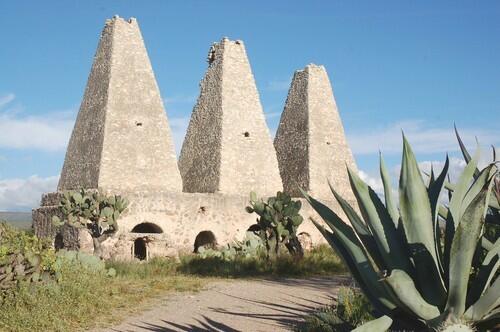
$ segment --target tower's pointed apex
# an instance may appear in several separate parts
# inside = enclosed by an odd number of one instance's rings
[[[115,16],[106,21],[88,80],[84,96],[68,147],[58,189],[96,188],[107,190],[153,190],[180,191],[182,186],[170,131],[163,104],[137,21],[133,18],[126,20]]]
[[[274,142],[278,157],[280,171],[285,191],[295,196],[300,196],[299,186],[315,196],[324,199],[333,199],[328,183],[330,181],[334,189],[346,199],[354,200],[346,170],[346,163],[351,169],[356,170],[354,159],[346,140],[342,123],[337,108],[330,82],[325,67],[310,64],[303,69],[295,72]]]
[[[269,131],[266,124],[259,96],[243,42],[238,40],[232,41],[225,37],[220,42],[212,44],[208,56],[209,67],[201,83],[201,91],[196,105],[194,109],[180,156],[179,166],[183,181],[184,192],[217,192],[244,195],[253,190],[260,195],[274,194],[282,188],[276,154]]]

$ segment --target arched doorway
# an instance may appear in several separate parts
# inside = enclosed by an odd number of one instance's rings
[[[202,247],[206,249],[216,249],[217,245],[217,241],[215,236],[213,232],[208,230],[204,230],[206,231],[202,231],[196,236],[194,244],[194,253],[198,253],[200,247]]]
[[[146,240],[145,242],[144,238],[136,238],[134,242],[134,257],[140,260],[146,260],[147,258],[147,251]]]
[[[132,228],[131,233],[140,234],[135,238],[132,249],[132,257],[141,260],[147,260],[149,256],[147,243],[153,241],[155,237],[147,234],[159,234],[164,232],[158,225],[150,222],[144,222],[139,224],[138,224]]]
[[[163,233],[163,230],[157,225],[153,223],[148,222],[144,222],[137,225],[133,228],[131,232],[134,233]]]
[[[57,251],[64,248],[64,242],[63,235],[60,233],[59,233],[55,236],[54,243],[54,249]]]

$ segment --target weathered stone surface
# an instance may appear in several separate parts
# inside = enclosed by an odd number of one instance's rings
[[[148,251],[149,257],[160,256],[174,256],[181,252],[192,252],[195,239],[199,232],[208,230],[214,233],[219,244],[223,245],[243,238],[246,231],[256,221],[257,215],[246,213],[245,208],[249,203],[249,197],[212,193],[141,192],[137,191],[119,192],[130,201],[129,206],[120,218],[118,232],[102,244],[104,257],[112,257],[118,259],[131,259],[134,240],[139,237],[148,239]],[[50,224],[51,215],[59,213],[56,206],[42,206],[34,212],[34,225],[35,233],[41,237],[54,237],[57,232]],[[326,241],[308,218],[312,217],[321,222],[320,218],[316,213],[303,199],[301,213],[304,218],[304,222],[299,228],[299,232],[309,233],[312,244],[324,243]],[[160,227],[163,233],[153,234],[132,233],[133,227],[143,223],[152,223]],[[46,203],[57,201],[62,193],[52,193],[47,195]],[[336,202],[326,201],[326,204],[342,215],[340,208]],[[78,243],[72,247],[87,247],[83,244]]]
[[[243,42],[224,39],[220,42],[214,44],[209,53],[209,66],[201,85],[200,95],[194,110],[182,148],[179,163],[180,172],[183,179],[183,188],[185,192],[217,192],[227,194],[244,195],[253,190],[262,195],[274,194],[282,188],[276,155],[264,116],[258,93]]]
[[[170,131],[163,104],[138,25],[135,19],[126,20],[116,17],[107,21],[102,34],[74,129],[69,144],[58,188],[60,190],[83,188],[91,188],[125,190],[166,190],[181,191],[181,181]]]
[[[351,191],[345,165],[357,171],[356,165],[350,149],[347,143],[329,79],[324,67],[311,64],[295,73],[274,142],[278,157],[280,173],[283,181],[284,190],[294,196],[301,196],[299,186],[317,198],[324,199],[333,199],[328,183],[329,180],[332,185],[342,196],[354,203],[354,197]]]
[[[68,226],[54,227],[51,220],[53,215],[62,216],[58,206],[63,190],[83,188],[109,194],[119,194],[129,199],[130,205],[120,218],[118,232],[101,244],[104,258],[132,259],[138,242],[147,258],[155,256],[175,256],[184,251],[192,252],[196,236],[202,231],[213,231],[220,245],[242,238],[249,226],[255,223],[256,215],[245,212],[249,191],[256,191],[260,197],[270,196],[282,189],[282,176],[286,191],[298,196],[296,183],[320,199],[342,217],[342,212],[330,193],[327,184],[327,178],[342,195],[355,205],[344,167],[346,163],[355,169],[354,161],[346,140],[327,74],[323,67],[310,65],[295,74],[273,147],[243,43],[225,38],[210,49],[208,70],[201,84],[200,96],[194,109],[179,161],[180,174],[176,161],[170,131],[159,92],[137,23],[134,18],[128,21],[116,17],[108,21],[103,31],[78,117],[69,144],[57,193],[43,194],[40,208],[33,210],[33,224],[36,236],[54,239],[61,247],[93,252],[92,240],[86,232]],[[305,221],[299,228],[300,237],[305,247],[326,241],[310,221],[309,217],[322,221],[309,205],[304,202],[301,213]]]

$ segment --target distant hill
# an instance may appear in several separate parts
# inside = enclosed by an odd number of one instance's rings
[[[24,229],[28,229],[31,228],[32,222],[32,216],[31,212],[0,212],[0,221],[5,221],[10,224],[18,228]]]

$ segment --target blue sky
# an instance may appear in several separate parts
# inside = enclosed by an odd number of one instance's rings
[[[244,40],[270,128],[274,134],[293,72],[309,63],[324,64],[328,70],[345,129],[359,167],[367,180],[377,185],[378,150],[382,151],[395,174],[400,161],[401,129],[405,131],[423,164],[444,159],[445,152],[458,156],[452,129],[455,121],[468,145],[473,146],[476,135],[484,146],[499,144],[500,101],[500,1],[383,1],[141,1],[18,1],[0,2],[0,210],[26,210],[37,204],[41,192],[54,189],[62,166],[66,145],[79,107],[104,20],[116,14],[138,19],[167,110],[177,147],[181,145],[187,123],[198,93],[198,85],[206,69],[206,56],[211,43],[225,37]]]

